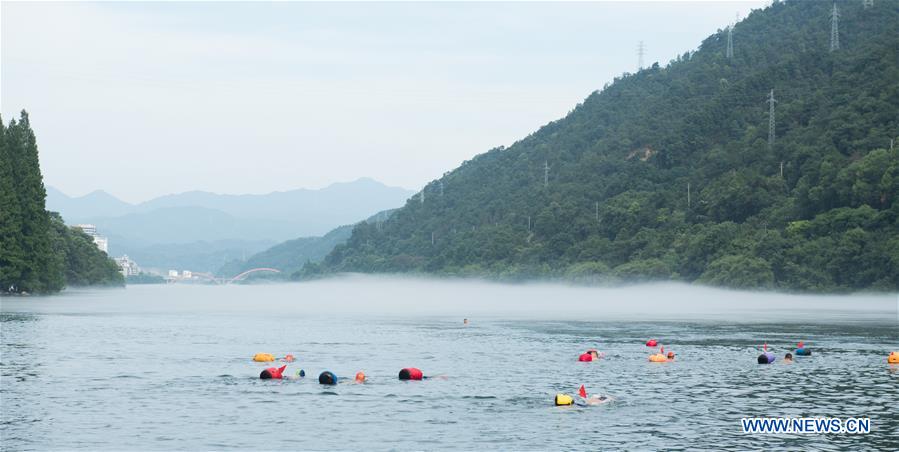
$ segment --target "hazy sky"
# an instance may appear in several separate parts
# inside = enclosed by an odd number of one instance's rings
[[[665,63],[740,16],[769,2],[445,3],[1,3],[0,105],[5,123],[27,108],[38,137],[45,182],[75,196],[100,188],[133,203],[163,194],[199,189],[223,193],[259,193],[305,187],[312,188],[368,176],[389,184],[415,189],[475,155],[496,146],[509,145],[548,122],[560,118],[592,92],[622,73],[635,70],[637,42],[646,42],[645,64]]]

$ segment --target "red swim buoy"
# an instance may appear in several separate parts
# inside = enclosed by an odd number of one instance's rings
[[[583,362],[590,362],[593,360],[593,356],[589,352],[581,354],[578,358],[578,361]]]
[[[421,370],[416,368],[403,368],[399,373],[399,380],[423,380],[423,375]]]
[[[651,339],[646,342],[646,346],[650,347],[654,347],[658,345],[658,341],[655,339]]]
[[[282,379],[282,372],[286,369],[287,365],[277,368],[274,367],[268,368],[261,372],[260,377],[262,379]]]

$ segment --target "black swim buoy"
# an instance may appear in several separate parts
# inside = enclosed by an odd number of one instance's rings
[[[319,383],[325,385],[337,385],[337,376],[333,373],[329,371],[323,371],[319,376]]]

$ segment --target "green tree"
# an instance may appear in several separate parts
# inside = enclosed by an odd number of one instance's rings
[[[701,283],[719,286],[754,289],[759,288],[771,288],[774,283],[774,276],[771,265],[764,259],[740,255],[728,255],[717,259],[711,263],[697,281]]]
[[[59,291],[68,283],[72,285],[103,283],[121,284],[122,279],[115,263],[96,248],[87,236],[80,232],[76,233],[67,228],[60,217],[45,210],[46,193],[40,169],[38,149],[27,112],[22,111],[19,121],[11,120],[9,126],[0,125],[0,293],[51,293]]]
[[[13,173],[14,162],[12,153],[14,152],[8,138],[8,130],[0,117],[0,293],[12,291],[18,291],[18,285],[22,279],[22,273],[27,257],[22,247],[22,220],[19,200],[16,194],[17,185]]]

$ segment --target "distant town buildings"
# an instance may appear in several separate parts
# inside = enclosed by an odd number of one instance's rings
[[[102,236],[98,235],[95,225],[91,224],[78,224],[73,227],[80,229],[87,234],[92,237],[93,241],[98,248],[103,252],[108,253],[108,241],[107,237]]]
[[[123,255],[122,257],[113,259],[119,266],[121,274],[126,277],[139,275],[141,271],[137,263],[131,260],[127,255]]]
[[[166,279],[171,282],[180,281],[191,280],[195,279],[192,271],[188,270],[184,270],[180,272],[177,270],[169,270],[168,275]]]

